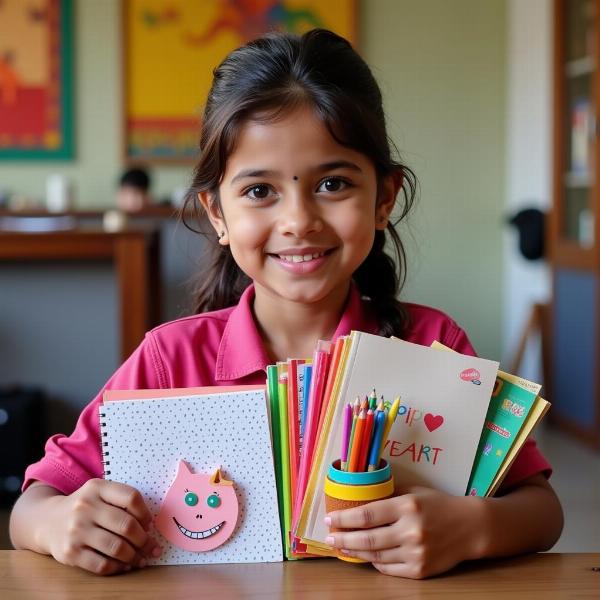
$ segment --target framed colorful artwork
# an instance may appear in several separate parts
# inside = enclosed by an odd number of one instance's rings
[[[318,27],[331,29],[356,44],[356,0],[208,0],[197,1],[181,0],[123,0],[124,78],[124,153],[126,162],[165,163],[183,163],[192,161],[197,153],[201,112],[210,87],[212,72],[229,51],[271,30],[284,30],[299,33]]]
[[[0,159],[71,159],[74,153],[73,132],[73,41],[72,0],[0,0]]]

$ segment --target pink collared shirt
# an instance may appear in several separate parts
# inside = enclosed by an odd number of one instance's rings
[[[98,409],[105,389],[132,389],[177,388],[222,385],[265,384],[266,368],[271,362],[265,350],[252,314],[254,288],[251,284],[245,291],[237,306],[181,319],[161,325],[147,333],[143,342],[109,380],[91,403],[83,410],[71,435],[56,434],[46,442],[44,458],[28,467],[25,474],[24,490],[33,480],[39,480],[68,495],[90,479],[103,477],[100,446]],[[476,355],[464,331],[450,318],[438,310],[415,304],[404,304],[409,313],[411,325],[405,339],[410,342],[429,346],[435,339],[463,354]],[[334,335],[334,339],[353,330],[378,333],[377,323],[369,313],[367,301],[362,300],[356,286],[352,287],[342,316]],[[533,440],[528,440],[512,467],[504,484],[506,488],[542,471],[548,477],[551,472],[550,466],[538,450]]]

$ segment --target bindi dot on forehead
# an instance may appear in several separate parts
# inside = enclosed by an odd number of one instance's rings
[[[298,180],[298,176],[295,176],[294,174],[293,179],[295,181],[297,181]]]

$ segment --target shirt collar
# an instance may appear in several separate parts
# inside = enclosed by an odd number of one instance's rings
[[[252,309],[252,305],[255,294],[254,287],[251,283],[242,294],[237,305],[231,312],[221,340],[217,356],[215,377],[215,381],[231,381],[239,379],[258,371],[266,371],[266,367],[272,363],[266,352],[255,322]],[[354,282],[352,282],[344,310],[333,337],[333,342],[340,336],[349,334],[353,329],[370,333],[377,333],[378,329],[376,321],[368,309],[367,302],[363,300]]]

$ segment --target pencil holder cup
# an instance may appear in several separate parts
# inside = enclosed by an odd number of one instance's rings
[[[349,472],[340,470],[340,460],[338,459],[329,466],[328,473],[324,486],[326,512],[351,508],[393,496],[394,488],[394,481],[389,463],[381,458],[378,470],[363,472]],[[349,562],[361,563],[366,561],[337,553],[339,559]],[[332,533],[340,530],[333,527],[329,529]]]

